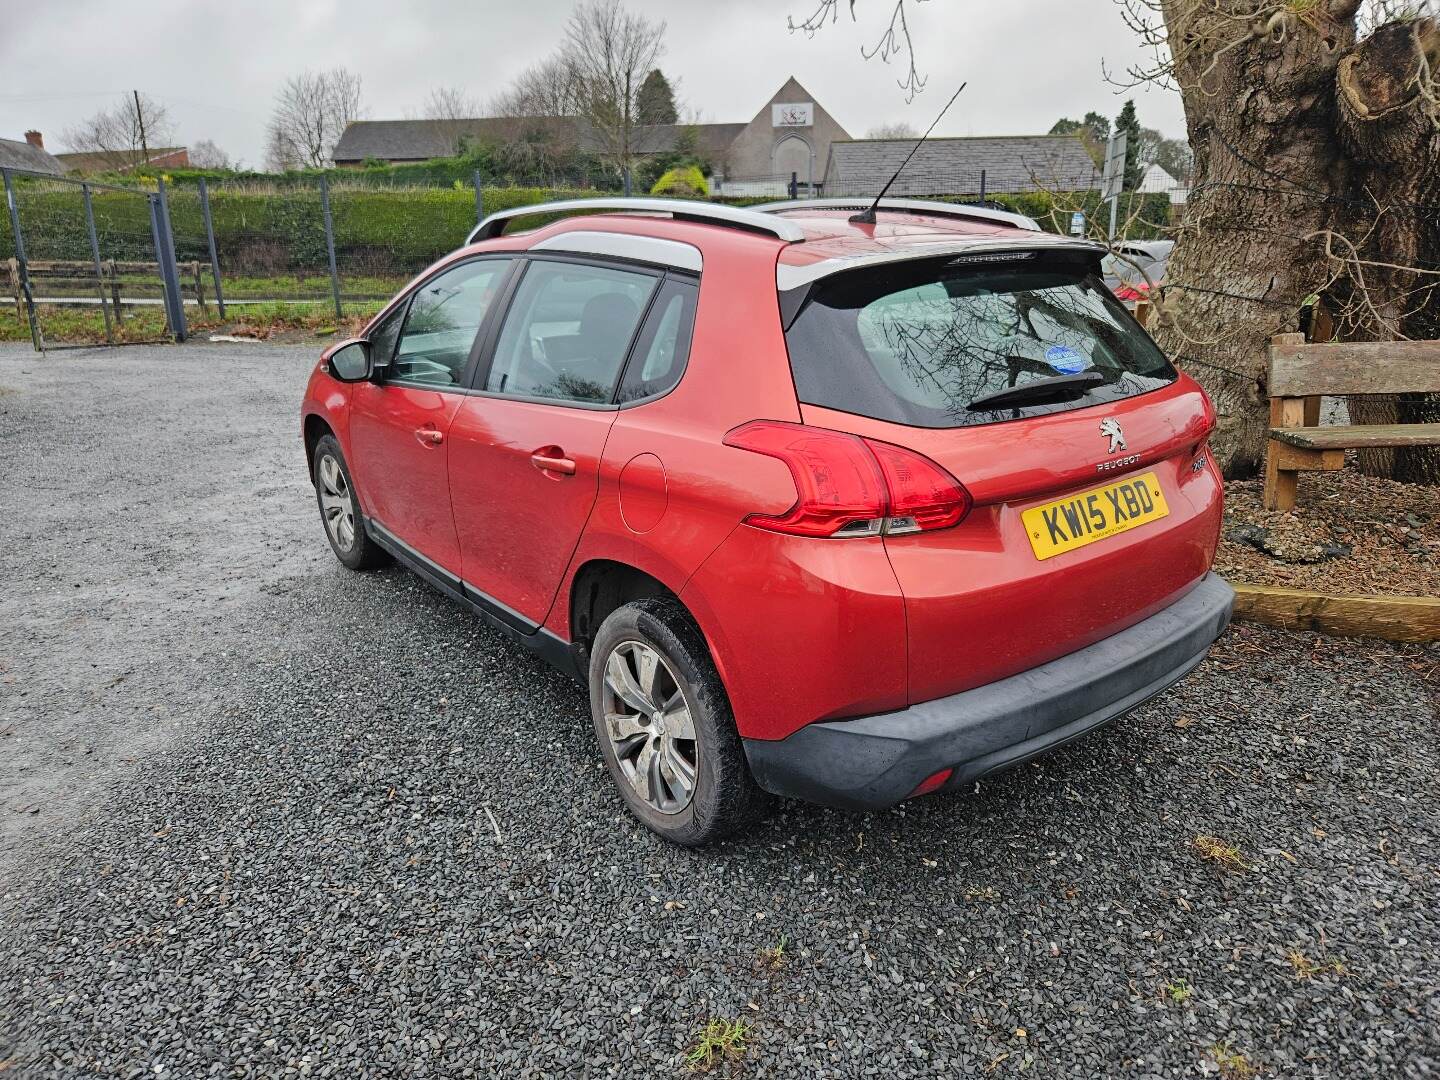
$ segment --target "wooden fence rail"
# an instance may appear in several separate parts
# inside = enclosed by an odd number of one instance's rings
[[[122,277],[126,275],[152,275],[159,285],[159,263],[109,260],[101,260],[98,280],[94,262],[49,260],[27,260],[26,268],[31,282],[32,295],[43,295],[42,282],[54,282],[72,286],[83,285],[93,291],[103,304],[108,299],[117,320],[123,318]],[[200,261],[178,263],[182,296],[186,293],[192,294],[203,311],[208,309]],[[18,259],[11,257],[7,262],[9,286],[19,318],[26,319]],[[63,302],[76,299],[73,294],[53,298]]]

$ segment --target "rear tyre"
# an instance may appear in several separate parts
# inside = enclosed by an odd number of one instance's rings
[[[701,635],[679,603],[669,598],[646,598],[617,608],[600,626],[591,651],[589,677],[593,721],[605,763],[627,807],[648,829],[676,844],[693,847],[715,841],[762,817],[770,802],[751,777],[727,697]]]
[[[386,565],[391,559],[365,532],[363,519],[350,475],[338,442],[332,435],[326,434],[317,441],[313,455],[313,473],[317,499],[327,538],[337,558],[352,570],[370,570]]]

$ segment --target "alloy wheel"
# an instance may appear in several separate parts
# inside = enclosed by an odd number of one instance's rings
[[[693,718],[675,673],[660,652],[644,642],[632,640],[616,644],[605,663],[603,702],[605,726],[619,768],[634,790],[653,809],[666,815],[680,813],[691,803],[696,785],[698,749]]]
[[[328,454],[321,458],[317,471],[319,498],[326,526],[335,544],[343,551],[349,551],[355,540],[355,523],[354,500],[343,470],[336,458]]]

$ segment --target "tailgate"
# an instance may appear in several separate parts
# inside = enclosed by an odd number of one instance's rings
[[[805,422],[907,446],[938,462],[970,490],[976,505],[956,528],[886,537],[885,546],[906,601],[910,701],[919,702],[983,685],[1076,651],[1147,618],[1184,595],[1209,569],[1218,537],[1222,494],[1219,477],[1203,448],[1212,417],[1200,389],[1184,377],[1171,386],[1139,397],[1061,414],[960,429],[917,429],[812,406],[803,407]],[[1112,446],[1107,420],[1119,426],[1124,445]]]
[[[1208,571],[1220,525],[1221,489],[1214,469],[1201,460],[1214,415],[1198,385],[1177,370],[1101,282],[1093,252],[1019,250],[924,258],[841,271],[818,282],[799,302],[785,338],[804,422],[903,446],[941,465],[968,490],[974,505],[960,524],[886,534],[884,544],[905,599],[910,700],[917,703],[993,682],[1086,647],[1157,612],[1192,588]]]

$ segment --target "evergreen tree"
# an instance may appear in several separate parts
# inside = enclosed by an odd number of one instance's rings
[[[1130,191],[1138,187],[1141,177],[1141,164],[1142,132],[1133,100],[1126,100],[1115,122],[1115,134],[1124,133],[1127,137],[1127,142],[1124,167],[1124,190]]]
[[[668,80],[659,69],[652,69],[643,81],[637,93],[637,120],[640,125],[673,124],[678,121],[678,117],[673,90]]]

